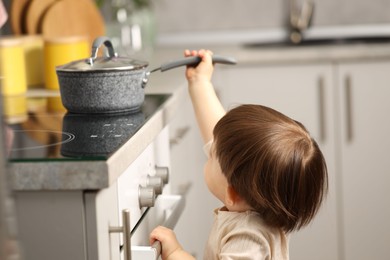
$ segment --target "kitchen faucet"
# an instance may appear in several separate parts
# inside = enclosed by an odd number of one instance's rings
[[[289,9],[290,13],[289,25],[290,32],[289,37],[291,42],[297,44],[302,41],[302,35],[303,31],[310,27],[311,22],[313,15],[314,8],[314,4],[313,0],[304,0],[300,8],[297,5],[296,0],[289,0]]]

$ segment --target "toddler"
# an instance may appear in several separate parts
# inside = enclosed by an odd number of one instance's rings
[[[204,170],[205,181],[211,193],[222,202],[223,206],[214,212],[214,223],[204,253],[204,259],[210,260],[215,259],[289,259],[289,233],[305,226],[313,219],[320,207],[328,188],[327,168],[324,158],[317,144],[302,124],[270,108],[260,105],[248,104],[235,107],[226,113],[216,95],[211,81],[213,70],[212,53],[206,50],[194,51],[185,50],[185,56],[199,56],[203,60],[195,67],[187,67],[186,72],[190,96],[208,157]],[[172,230],[158,226],[150,235],[151,244],[157,239],[162,243],[162,260],[183,260],[195,258],[181,248]]]

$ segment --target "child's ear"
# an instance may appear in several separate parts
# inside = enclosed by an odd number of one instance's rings
[[[225,204],[226,202],[227,206],[233,206],[238,203],[241,199],[237,192],[234,189],[231,185],[227,185],[229,186],[226,189]]]

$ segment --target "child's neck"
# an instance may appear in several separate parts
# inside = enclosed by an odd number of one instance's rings
[[[251,210],[254,210],[244,201],[240,201],[239,203],[235,203],[232,205],[226,205],[226,203],[224,208],[228,211],[235,212],[243,212]]]

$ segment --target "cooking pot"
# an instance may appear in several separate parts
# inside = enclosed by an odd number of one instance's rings
[[[144,88],[147,83],[148,79],[150,73],[159,70],[163,72],[181,66],[195,66],[201,61],[200,57],[190,57],[162,64],[161,66],[152,70],[148,71],[148,62],[135,60],[125,57],[119,57],[114,50],[113,45],[109,38],[105,37],[99,37],[93,42],[92,49],[92,53],[90,58],[74,61],[56,68],[56,72],[58,77],[62,102],[64,106],[69,112],[78,113],[113,113],[134,111],[138,111],[144,101]],[[228,57],[213,55],[213,63],[236,64],[235,59]],[[97,57],[98,50],[104,44],[108,52],[108,57]]]

